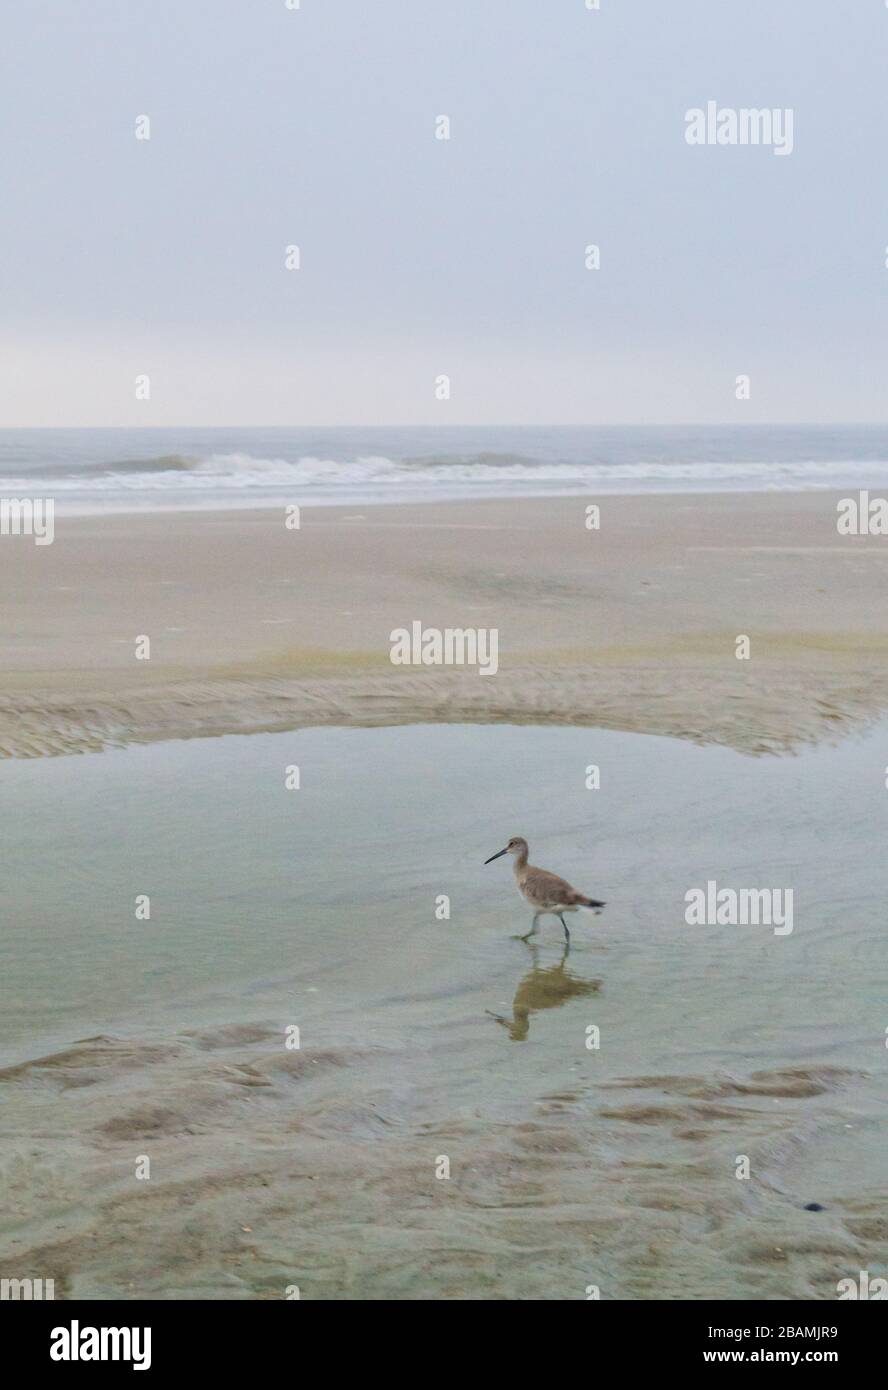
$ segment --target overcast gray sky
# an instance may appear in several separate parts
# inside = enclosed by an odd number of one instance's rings
[[[879,0],[601,0],[597,13],[580,0],[304,0],[294,12],[281,0],[34,0],[4,7],[0,42],[3,210],[0,226],[0,424],[273,424],[885,420],[888,379],[888,180],[888,8]],[[764,147],[688,146],[685,112],[714,98],[721,106],[794,109],[794,152],[785,158]],[[134,376],[151,374],[151,401],[135,400]],[[585,270],[586,244],[601,245],[601,271]],[[751,400],[735,401],[735,376],[751,375]],[[451,376],[452,399],[435,400],[434,377]],[[284,269],[286,245],[301,246],[302,269]],[[150,116],[151,141],[135,140],[135,119]],[[435,118],[450,117],[451,141],[435,140]]]

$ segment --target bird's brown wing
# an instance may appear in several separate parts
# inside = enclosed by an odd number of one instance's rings
[[[572,903],[579,895],[564,879],[547,871],[531,867],[523,879],[523,886],[526,892],[536,902],[544,906],[563,906]]]

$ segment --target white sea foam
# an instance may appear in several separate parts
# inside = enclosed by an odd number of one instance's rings
[[[363,456],[347,461],[305,456],[295,461],[230,452],[192,460],[177,457],[137,460],[64,474],[2,476],[0,482],[2,489],[49,487],[56,491],[179,490],[289,486],[304,488],[334,485],[391,485],[456,482],[523,483],[571,482],[586,485],[641,482],[749,483],[765,487],[783,483],[810,487],[829,486],[857,468],[880,469],[888,480],[888,463],[859,464],[854,461],[737,461],[729,462],[643,461],[618,463],[563,463],[518,459],[510,455],[473,458],[395,460],[382,456]]]
[[[613,431],[576,431],[569,437],[542,430],[530,439],[515,431],[504,432],[502,449],[483,448],[473,438],[462,451],[431,447],[427,453],[403,448],[426,442],[395,431],[399,454],[348,449],[341,438],[328,438],[337,455],[297,450],[287,438],[288,453],[245,449],[215,450],[196,446],[192,452],[160,452],[140,458],[124,452],[109,457],[108,441],[100,432],[57,443],[43,455],[34,445],[0,445],[0,496],[52,496],[67,512],[261,506],[297,501],[303,505],[471,497],[741,490],[801,490],[888,485],[888,454],[858,458],[837,453],[853,441],[836,439],[837,456],[824,458],[823,440],[812,431],[808,457],[804,451],[806,439],[794,438],[780,457],[781,439],[773,439],[773,457],[763,457],[763,439],[753,439],[752,457],[743,457],[741,437],[712,435],[713,457],[705,457],[699,436],[673,437],[650,430],[645,437]],[[144,432],[131,432],[122,443],[145,449]],[[316,440],[323,448],[324,432],[316,432]],[[446,445],[464,442],[451,436]]]

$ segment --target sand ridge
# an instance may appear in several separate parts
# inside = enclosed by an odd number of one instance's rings
[[[306,511],[301,531],[287,531],[278,513],[195,513],[59,519],[55,544],[37,549],[24,537],[0,550],[5,605],[0,682],[0,753],[17,758],[90,751],[134,742],[334,724],[365,726],[419,722],[574,723],[723,743],[747,752],[780,751],[844,733],[888,709],[888,639],[882,618],[888,544],[835,532],[836,497],[817,493],[601,498],[601,531],[584,529],[586,498],[461,502]],[[495,677],[457,668],[392,666],[389,633],[416,620],[439,627],[497,627],[500,665]],[[751,638],[751,660],[737,661],[734,640],[743,632]],[[135,660],[135,638],[151,637],[151,660]]]

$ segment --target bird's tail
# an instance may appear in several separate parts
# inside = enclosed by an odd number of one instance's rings
[[[602,909],[606,904],[605,902],[596,900],[590,898],[578,896],[578,902],[583,906],[592,909]]]

